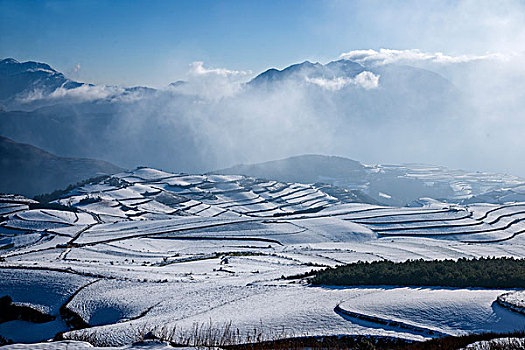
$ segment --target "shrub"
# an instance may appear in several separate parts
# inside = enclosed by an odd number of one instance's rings
[[[0,336],[0,346],[11,344],[13,344],[13,341],[9,339],[4,338],[1,334]]]

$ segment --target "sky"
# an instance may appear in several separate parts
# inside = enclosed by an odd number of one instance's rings
[[[382,1],[375,0],[363,1],[221,1],[155,1],[62,1],[0,0],[0,57],[11,57],[20,61],[34,60],[48,63],[71,78],[89,83],[127,86],[140,85],[159,87],[184,78],[193,62],[202,61],[209,67],[224,67],[256,74],[272,67],[283,68],[291,64],[307,60],[325,62],[336,59],[344,52],[360,49],[417,49],[427,52],[444,52],[451,55],[482,54],[500,52],[516,52],[525,47],[525,2],[517,0],[436,1],[432,0]]]
[[[60,155],[98,157],[131,167],[146,164],[172,170],[194,171],[269,160],[305,153],[341,155],[369,163],[423,162],[458,168],[525,174],[523,159],[525,120],[525,0],[368,0],[238,1],[234,0],[122,1],[0,0],[0,57],[45,62],[71,79],[98,85],[69,90],[60,88],[45,97],[38,89],[20,98],[30,109],[41,103],[100,101],[117,96],[115,123],[108,126],[108,138],[117,145],[112,159],[106,152],[78,154],[69,148],[51,150]],[[337,77],[331,80],[305,77],[304,82],[286,84],[276,91],[248,93],[244,83],[269,68],[283,68],[306,60],[325,63],[339,58],[361,63],[370,71],[359,77]],[[381,73],[381,66],[393,64],[423,68],[421,81],[413,83],[399,70],[389,83],[388,73]],[[154,96],[119,95],[125,87],[138,85],[160,88]],[[452,88],[454,99],[434,94],[443,78]],[[182,79],[187,83],[177,87],[167,85]],[[128,152],[130,140],[134,140],[135,152]],[[312,83],[322,90],[312,90]]]

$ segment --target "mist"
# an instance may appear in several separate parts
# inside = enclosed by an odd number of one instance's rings
[[[394,163],[416,162],[439,164],[457,168],[498,171],[520,174],[525,174],[525,169],[520,159],[525,146],[522,135],[525,130],[523,89],[515,88],[524,84],[525,76],[519,66],[521,56],[508,59],[476,59],[469,62],[449,63],[424,64],[424,69],[438,72],[450,82],[451,86],[436,85],[436,81],[411,81],[412,76],[405,77],[403,71],[388,74],[391,67],[374,67],[378,73],[368,73],[376,78],[376,85],[359,85],[343,77],[322,80],[305,76],[304,81],[286,80],[269,87],[252,88],[228,75],[194,76],[184,85],[177,89],[165,90],[154,96],[121,108],[123,126],[113,125],[113,129],[134,135],[131,139],[138,139],[147,126],[158,125],[163,129],[154,139],[166,141],[156,149],[171,148],[170,154],[179,154],[180,163],[165,156],[152,157],[146,153],[143,159],[160,160],[155,165],[174,169],[183,164],[183,168],[203,171],[240,163],[252,163],[306,153],[315,153],[345,156],[365,162]],[[405,62],[417,66],[419,62]]]
[[[387,8],[374,1],[349,3],[336,1],[327,3],[319,13],[319,23],[309,23],[306,27],[315,43],[322,36],[326,42],[350,43],[347,50],[315,56],[312,62],[281,70],[270,70],[258,80],[258,72],[219,67],[198,60],[186,66],[186,74],[172,78],[173,84],[156,89],[86,84],[72,89],[59,88],[52,92],[35,89],[18,96],[15,102],[6,106],[8,111],[25,111],[25,120],[11,114],[0,121],[3,134],[18,141],[30,143],[60,155],[98,158],[129,168],[144,165],[175,171],[202,172],[243,163],[253,163],[308,153],[344,156],[366,163],[428,163],[469,170],[501,172],[525,176],[525,164],[522,160],[525,143],[525,53],[524,3],[519,1],[488,2],[464,1],[449,3],[412,1],[393,4]],[[351,26],[345,25],[349,13],[360,20]],[[302,62],[282,62],[281,68]],[[363,27],[357,39],[356,26]],[[368,42],[369,47],[355,47]]]
[[[189,66],[185,79],[160,90],[147,90],[85,85],[71,90],[59,89],[47,95],[34,91],[18,99],[18,109],[32,109],[34,113],[58,119],[59,129],[40,136],[46,117],[41,117],[34,129],[2,127],[8,134],[17,140],[32,143],[61,155],[100,158],[128,168],[145,165],[176,171],[201,172],[243,163],[252,163],[309,153],[344,156],[367,163],[423,163],[443,165],[455,168],[525,174],[525,165],[520,161],[525,144],[522,136],[525,129],[523,114],[525,77],[521,55],[452,56],[441,53],[427,53],[417,50],[353,50],[340,55],[336,64],[304,64],[291,74],[287,71],[277,72],[277,78],[259,83],[253,73],[206,66],[203,62],[196,62]],[[351,73],[345,70],[345,64],[352,64]]]

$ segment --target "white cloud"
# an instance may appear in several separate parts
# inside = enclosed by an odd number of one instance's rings
[[[331,79],[319,78],[313,78],[305,77],[306,81],[313,84],[317,85],[328,90],[335,91],[339,90],[353,82],[353,79],[349,78],[339,77]]]
[[[85,84],[73,89],[67,89],[60,87],[51,93],[48,97],[54,99],[65,98],[69,98],[67,97],[78,99],[83,101],[87,101],[101,99],[105,99],[111,96],[117,95],[122,93],[124,89],[117,87],[108,86],[100,85],[89,85]]]
[[[312,78],[306,77],[306,81],[310,83],[314,84],[331,91],[336,91],[341,89],[349,85],[355,85],[363,88],[368,90],[370,89],[377,88],[379,84],[379,78],[380,76],[368,71],[363,71],[357,75],[353,78],[337,77],[332,79],[318,78]]]
[[[482,60],[505,60],[512,56],[498,53],[479,55],[465,55],[453,56],[444,54],[441,52],[431,53],[423,52],[417,49],[398,50],[392,49],[381,49],[378,51],[371,49],[366,50],[354,50],[340,55],[340,58],[350,60],[365,65],[381,65],[397,63],[411,63],[424,62],[442,64],[448,64],[463,63]]]
[[[251,74],[251,71],[243,71],[231,70],[224,68],[205,68],[203,61],[195,61],[190,64],[190,74],[199,75],[217,75],[226,77],[229,76],[246,76]]]
[[[122,87],[99,85],[91,85],[85,84],[78,87],[71,89],[60,87],[50,93],[46,93],[40,89],[35,89],[26,94],[17,97],[18,102],[22,103],[43,102],[47,101],[68,100],[78,102],[82,102],[106,99],[113,101],[130,102],[138,100],[143,97],[143,93],[140,91],[128,91]]]
[[[224,68],[207,68],[202,61],[197,61],[190,64],[189,70],[187,73],[186,84],[176,86],[171,88],[178,92],[190,95],[195,95],[207,99],[217,100],[225,97],[232,96],[241,90],[242,86],[252,75],[252,71],[244,71],[232,70]]]
[[[367,71],[363,71],[354,78],[354,84],[355,84],[364,88],[365,89],[370,89],[377,88],[379,84],[379,79],[380,75]]]

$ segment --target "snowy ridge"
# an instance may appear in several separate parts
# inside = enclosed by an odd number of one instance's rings
[[[384,319],[376,316],[364,314],[344,309],[339,305],[337,305],[334,310],[337,313],[343,315],[343,317],[348,317],[352,319],[356,319],[378,324],[382,324],[390,327],[413,331],[413,332],[429,336],[433,336],[437,335],[442,336],[448,335],[448,334],[418,326],[417,325],[409,324],[399,321]]]

